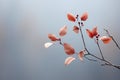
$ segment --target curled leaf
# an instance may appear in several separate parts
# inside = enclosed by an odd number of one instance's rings
[[[44,44],[44,47],[47,48],[51,46],[52,45],[54,44],[52,42],[48,42]]]
[[[65,59],[65,63],[63,64],[68,65],[71,63],[71,62],[75,60],[75,58],[73,57],[68,57]]]
[[[85,14],[84,12],[80,18],[81,18],[81,21],[86,21],[88,18],[88,13],[86,11]]]
[[[84,53],[85,55],[85,50],[83,50],[79,52],[78,56],[81,61],[83,61]]]
[[[73,30],[75,33],[79,33],[79,27],[75,26],[74,25]]]
[[[94,27],[92,30],[92,31],[88,29],[86,29],[86,31],[89,37],[92,38],[97,35],[98,35],[97,28],[98,27]]]
[[[64,43],[63,46],[64,46],[64,50],[67,55],[73,55],[75,52],[74,48],[69,44],[68,43]]]
[[[59,31],[59,35],[62,36],[66,35],[67,31],[67,26],[63,26]]]
[[[105,44],[107,44],[112,40],[111,37],[105,36],[103,36],[98,39],[103,40],[101,41]]]
[[[57,41],[58,40],[56,36],[53,34],[48,34],[48,38],[52,41]]]
[[[76,21],[76,18],[73,14],[69,13],[67,15],[68,20],[74,22]]]

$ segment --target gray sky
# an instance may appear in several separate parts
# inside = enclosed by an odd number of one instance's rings
[[[120,70],[115,69],[111,67],[102,67],[99,62],[93,62],[86,60],[82,62],[78,60],[77,60],[73,62],[68,66],[67,67],[64,65],[64,61],[67,56],[64,52],[62,47],[58,45],[51,46],[50,48],[46,49],[43,46],[45,42],[49,42],[50,41],[47,37],[48,32],[49,33],[53,33],[57,35],[58,37],[58,32],[60,28],[64,25],[67,25],[69,29],[68,34],[63,38],[65,42],[71,43],[75,48],[77,52],[82,49],[83,49],[82,44],[80,40],[79,35],[74,34],[72,31],[72,27],[74,23],[69,22],[66,17],[66,14],[69,12],[80,15],[84,12],[88,12],[89,16],[88,20],[85,23],[84,31],[86,28],[92,29],[92,27],[97,26],[98,26],[99,32],[100,34],[105,35],[106,35],[104,31],[102,30],[105,28],[110,30],[111,33],[115,38],[119,45],[120,44],[119,39],[120,41],[119,31],[120,19],[120,15],[119,7],[120,1],[118,0],[0,0],[0,80],[116,80],[120,79]],[[120,61],[120,52],[115,46],[113,42],[107,45],[105,45],[101,42],[100,46],[104,54],[105,58],[116,64],[120,64],[119,59]],[[96,55],[99,56],[99,52],[98,49],[94,43],[94,42],[95,41],[90,39],[86,36],[85,39],[88,49]],[[84,36],[85,35],[87,34],[84,32]]]

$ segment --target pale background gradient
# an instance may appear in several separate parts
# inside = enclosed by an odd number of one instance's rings
[[[98,26],[99,32],[100,33],[104,35],[106,35],[104,31],[103,32],[103,28],[109,29],[111,33],[115,38],[119,45],[120,45],[120,35],[119,37],[120,31],[120,0],[0,0],[0,80],[119,80],[120,78],[120,70],[110,67],[102,67],[99,62],[92,62],[85,59],[83,62],[77,60],[71,63],[69,66],[65,67],[64,62],[64,61],[67,56],[64,52],[62,47],[57,45],[52,46],[46,50],[43,46],[45,42],[49,42],[50,41],[47,37],[48,32],[49,33],[53,33],[57,35],[57,37],[59,28],[66,24],[69,28],[68,36],[67,34],[65,38],[64,36],[64,41],[72,44],[76,49],[76,51],[81,51],[79,50],[83,49],[80,37],[80,35],[77,35],[72,32],[72,27],[74,24],[68,21],[66,17],[66,13],[70,12],[74,14],[81,14],[84,12],[88,12],[89,16],[89,19],[85,22],[85,26],[84,29],[86,28],[90,28],[90,29],[94,26]],[[103,51],[105,58],[116,64],[120,64],[120,51],[115,46],[113,42],[107,45],[103,45],[102,41],[101,43],[102,51]],[[99,56],[99,54],[98,49],[94,43],[95,42],[87,37],[85,37],[88,49],[94,54]],[[86,36],[86,34],[84,31],[84,35]]]

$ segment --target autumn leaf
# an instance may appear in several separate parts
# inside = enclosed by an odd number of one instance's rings
[[[103,36],[98,39],[103,40],[101,41],[105,44],[107,44],[112,40],[111,37],[105,36]]]
[[[95,36],[99,33],[97,31],[97,27],[94,27],[92,31],[93,36]]]
[[[78,56],[81,61],[83,61],[83,57],[84,57],[85,50],[83,50],[79,52]]]
[[[51,42],[46,42],[44,45],[45,48],[47,48],[51,46],[52,45],[54,44]]]
[[[81,18],[81,21],[86,21],[88,18],[88,13],[86,11],[85,14],[84,12],[80,18]]]
[[[73,30],[75,33],[79,33],[79,27],[75,26],[74,25]]]
[[[68,20],[74,22],[76,21],[76,17],[71,13],[68,13],[67,16]]]
[[[94,27],[92,30],[92,31],[88,29],[86,29],[86,31],[89,37],[92,38],[97,35],[98,35],[97,28],[98,27]]]
[[[53,34],[48,34],[48,38],[52,41],[57,41],[58,40],[56,36]]]
[[[74,48],[69,44],[68,43],[64,43],[63,46],[64,46],[64,50],[67,55],[73,55],[75,52]]]
[[[86,31],[89,37],[92,38],[93,38],[93,36],[92,31],[91,31],[88,29],[86,29]]]
[[[73,57],[67,57],[65,60],[64,64],[67,65],[68,65],[73,61],[76,59]]]
[[[67,26],[63,26],[59,31],[59,35],[62,36],[66,35],[67,31]]]

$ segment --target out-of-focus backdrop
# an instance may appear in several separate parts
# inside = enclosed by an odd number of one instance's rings
[[[83,62],[77,60],[73,62],[68,66],[67,67],[64,65],[64,61],[67,56],[64,52],[63,48],[60,46],[56,44],[47,49],[44,48],[44,43],[50,41],[47,37],[48,32],[49,33],[53,33],[57,35],[58,37],[58,32],[60,28],[64,25],[67,25],[69,30],[67,34],[63,39],[64,41],[69,43],[74,46],[77,52],[83,49],[82,44],[82,42],[80,38],[80,35],[75,34],[72,30],[72,25],[73,27],[74,23],[69,22],[66,17],[66,14],[69,12],[80,15],[84,12],[88,12],[89,16],[89,18],[85,23],[85,27],[82,29],[84,30],[87,28],[92,29],[92,27],[97,26],[98,26],[99,32],[100,34],[105,35],[107,34],[102,30],[105,28],[109,30],[110,32],[114,37],[120,46],[120,38],[119,34],[120,34],[119,30],[120,24],[120,1],[118,0],[0,0],[0,80],[119,80],[120,78],[120,70],[110,67],[102,67],[99,62],[92,62],[85,59],[84,60]],[[109,45],[104,45],[101,41],[100,45],[106,59],[116,64],[120,64],[120,52],[112,41]],[[86,32],[84,31],[85,40],[88,48],[92,53],[100,57],[98,49],[94,42],[94,40],[90,39],[86,36]]]

